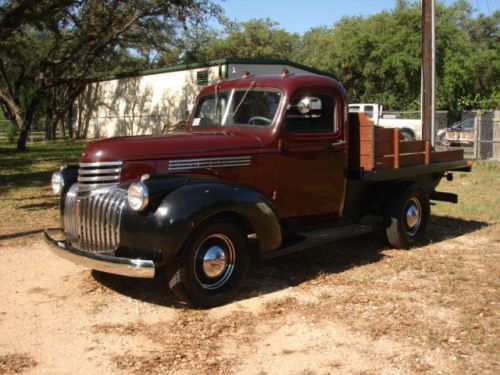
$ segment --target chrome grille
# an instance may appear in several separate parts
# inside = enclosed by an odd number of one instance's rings
[[[79,163],[78,190],[80,194],[95,190],[110,188],[117,186],[120,180],[122,161],[116,161],[114,162],[105,162],[83,163]]]
[[[127,198],[126,191],[119,189],[111,189],[100,194],[81,197],[78,196],[79,185],[75,184],[69,190],[66,196],[64,211],[63,222],[67,240],[74,246],[83,250],[100,253],[110,253],[116,250],[119,245],[120,222],[121,212]]]
[[[69,189],[66,195],[64,204],[63,223],[66,237],[69,242],[73,244],[77,244],[79,236],[79,221],[76,212],[76,207],[78,198],[77,196],[78,188],[77,184],[73,184]]]

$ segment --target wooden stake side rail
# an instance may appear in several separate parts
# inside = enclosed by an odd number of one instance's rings
[[[386,169],[397,169],[408,166],[423,165],[444,161],[448,161],[463,160],[463,150],[435,151],[431,146],[429,141],[403,141],[398,128],[391,129],[374,126],[373,122],[367,117],[365,113],[351,113],[349,117],[350,123],[350,145],[349,168],[362,169],[366,171]]]

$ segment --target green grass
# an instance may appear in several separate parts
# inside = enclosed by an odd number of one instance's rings
[[[471,173],[454,173],[454,181],[447,181],[443,179],[437,189],[439,191],[456,193],[459,197],[459,204],[453,204],[441,202],[437,202],[432,210],[434,214],[445,216],[490,222],[500,222],[500,163],[496,162],[482,161],[475,161]]]
[[[77,141],[73,142],[65,141],[57,141],[53,142],[45,142],[29,145],[27,152],[20,152],[16,151],[15,145],[0,144],[0,166],[1,170],[0,179],[0,194],[4,193],[12,189],[17,189],[25,187],[37,187],[48,184],[51,172],[63,164],[78,162],[80,154],[85,146],[88,142]]]
[[[81,152],[88,142],[78,141],[73,142],[67,141],[56,141],[52,142],[42,142],[28,145],[28,152],[17,152],[15,146],[0,142],[0,211],[2,215],[2,220],[0,226],[0,235],[19,233],[42,229],[47,226],[58,225],[58,197],[51,194],[50,183],[51,173],[63,164],[78,162]]]

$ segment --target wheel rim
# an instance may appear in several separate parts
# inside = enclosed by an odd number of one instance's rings
[[[219,288],[226,283],[233,273],[235,262],[235,249],[231,240],[226,236],[222,234],[212,234],[204,239],[198,248],[195,255],[194,272],[197,282],[205,289],[211,290]]]
[[[422,219],[422,210],[420,202],[417,198],[413,197],[407,203],[403,212],[404,217],[403,218],[404,223],[405,231],[408,235],[413,236],[417,233],[421,225]]]

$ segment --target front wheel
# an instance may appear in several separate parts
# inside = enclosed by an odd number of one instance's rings
[[[236,225],[226,220],[219,220],[203,225],[193,233],[184,246],[181,253],[175,261],[169,282],[169,287],[176,298],[195,307],[207,308],[217,306],[228,302],[237,292],[245,280],[250,266],[250,256],[246,239],[242,230]]]
[[[394,195],[396,199],[387,203],[385,218],[386,228],[386,233],[388,241],[393,247],[401,249],[406,249],[420,244],[424,242],[430,214],[430,204],[427,192],[423,188],[416,186],[412,186],[398,195]]]

